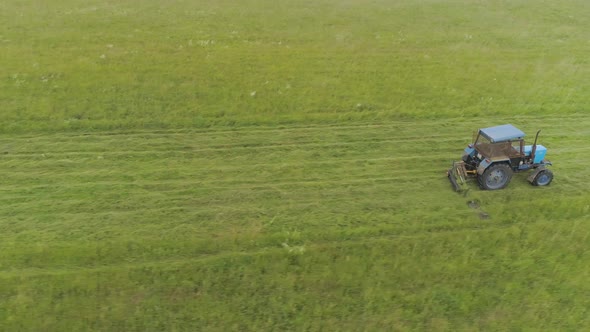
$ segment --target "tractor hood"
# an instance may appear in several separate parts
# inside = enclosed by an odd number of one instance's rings
[[[547,150],[543,145],[537,144],[536,150],[535,153],[535,157],[533,161],[533,163],[537,164],[544,160]],[[524,147],[524,152],[526,156],[530,156],[532,152],[532,145],[527,145],[525,146]]]

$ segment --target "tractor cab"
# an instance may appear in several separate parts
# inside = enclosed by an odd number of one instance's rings
[[[505,125],[480,129],[474,142],[473,146],[477,154],[478,159],[488,159],[491,161],[508,161],[511,166],[515,167],[524,162],[525,157],[524,140],[525,134],[513,126],[509,124]]]
[[[525,145],[525,133],[510,124],[480,129],[472,146],[477,154],[478,160],[487,159],[493,162],[508,162],[515,171],[518,169],[525,170],[531,168],[532,165],[542,163],[546,154],[547,150],[544,146],[536,144],[538,134],[533,145]]]
[[[465,148],[461,162],[455,162],[448,174],[455,189],[459,191],[466,178],[474,175],[483,189],[491,190],[504,188],[509,183],[513,172],[517,172],[535,169],[529,180],[533,185],[543,186],[549,184],[553,177],[552,173],[544,167],[551,165],[550,161],[544,160],[547,150],[543,145],[537,145],[537,141],[540,131],[537,132],[533,145],[525,145],[524,132],[510,124],[503,125],[480,129],[471,144]]]

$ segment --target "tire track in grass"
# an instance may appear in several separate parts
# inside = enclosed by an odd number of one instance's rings
[[[426,158],[422,156],[397,156],[395,157],[367,158],[339,159],[340,158],[333,158],[322,160],[290,161],[280,161],[265,163],[254,163],[243,165],[225,165],[215,167],[214,171],[227,171],[262,170],[271,171],[288,167],[300,167],[308,165],[344,165],[362,162],[367,164],[377,162],[419,161]],[[91,168],[90,170],[76,171],[63,170],[51,171],[52,176],[66,175],[69,177],[85,176],[84,177],[100,175],[108,176],[112,176],[112,170],[106,170]],[[572,148],[552,150],[552,156],[557,157],[564,155],[576,154],[583,152],[590,151],[590,147],[583,147],[579,148]],[[31,176],[31,170],[26,170],[17,169],[6,171],[5,174],[9,174],[11,178],[25,179]],[[429,155],[429,161],[447,162],[449,153]],[[579,156],[576,159],[568,158],[568,162],[574,162],[578,163],[587,162],[589,157]],[[160,169],[154,169],[149,172],[165,172],[169,167],[163,167]],[[51,161],[46,161],[38,166],[42,167],[45,165],[49,166]],[[393,169],[386,173],[394,173],[398,171]],[[203,169],[202,172],[209,172],[209,169]],[[374,168],[377,164],[371,164]],[[143,174],[137,173],[138,177]]]
[[[313,160],[312,158],[296,162],[279,160],[272,162],[256,162],[243,165],[239,165],[231,166],[232,160],[227,160],[227,156],[218,156],[217,158],[222,159],[224,163],[216,169],[249,169],[267,166],[305,165],[336,164],[365,161],[395,161],[427,159],[426,154],[431,163],[433,159],[452,159],[449,153],[427,154],[431,146],[425,146],[411,151],[403,151],[406,155],[401,155],[398,153],[395,157],[363,158],[348,158],[342,159],[336,156],[323,156],[323,160]],[[194,152],[173,152],[137,151],[133,152],[115,151],[105,153],[79,152],[60,155],[60,157],[78,157],[81,155],[90,157],[107,156],[103,158],[119,157],[124,158],[133,155],[144,155],[152,158],[144,161],[147,162],[153,159],[161,159],[167,157],[173,158],[179,156],[175,154],[194,156]],[[36,168],[44,165],[49,166],[55,165],[55,156],[48,159],[31,159],[31,155],[23,155],[18,156],[12,155],[10,156],[5,156],[3,162],[4,166],[12,165],[20,167],[17,169],[9,169],[4,172],[9,173],[18,174],[21,169],[26,168],[27,165],[22,163],[22,161],[30,160]],[[578,147],[574,148],[557,148],[551,152],[552,156],[568,155],[581,153],[590,150],[588,147]],[[332,147],[337,146],[352,146],[355,144],[336,143],[338,144],[316,144],[313,146],[328,150]],[[287,152],[306,151],[311,151],[303,146],[292,145],[295,149],[291,149]],[[235,153],[236,149],[221,149],[218,151],[232,151],[232,158],[236,158]],[[209,166],[216,165],[215,159],[208,159],[207,161]],[[357,155],[363,154],[361,150],[357,151],[349,150],[347,152]],[[280,151],[285,146],[277,146],[272,148],[278,148],[277,153],[283,153],[287,151]],[[134,160],[130,160],[126,163],[136,163],[142,161]],[[22,170],[21,173],[30,174],[29,170]],[[77,174],[67,170],[63,170],[69,174]],[[197,162],[199,157],[197,156],[192,161]],[[108,165],[110,159],[102,163]],[[247,155],[243,158],[251,158],[252,156]],[[381,153],[381,151],[375,151],[372,153]],[[264,159],[264,156],[258,156],[258,158]],[[82,162],[82,160],[76,160],[73,162]],[[409,155],[410,152],[416,152],[412,155]],[[255,150],[257,148],[246,148]]]
[[[339,146],[346,146],[370,143],[409,143],[413,142],[436,143],[463,142],[464,134],[459,133],[455,135],[448,134],[444,135],[418,135],[402,136],[398,134],[393,137],[384,138],[380,137],[366,138],[366,132],[360,132],[361,138],[351,137],[350,133],[341,137],[329,137],[333,142],[317,142],[319,138],[326,139],[326,137],[317,136],[306,139],[283,137],[283,141],[273,142],[272,138],[257,137],[255,142],[246,142],[243,137],[234,137],[227,143],[194,142],[190,135],[185,137],[191,145],[178,143],[165,146],[161,149],[145,148],[150,146],[145,140],[139,139],[127,141],[123,148],[135,142],[138,148],[113,151],[105,148],[111,141],[103,141],[95,143],[72,141],[71,145],[77,149],[63,149],[63,145],[53,141],[48,141],[50,147],[62,147],[62,149],[42,150],[44,146],[40,147],[30,142],[23,143],[24,151],[6,152],[4,157],[17,156],[37,156],[43,153],[58,153],[66,155],[80,154],[87,155],[95,153],[110,154],[153,154],[170,152],[189,153],[230,149],[271,149],[283,147],[304,146],[324,146],[328,147]],[[578,132],[568,135],[568,137],[578,137],[582,140],[589,134]],[[7,145],[12,148],[16,143],[12,140]],[[94,150],[88,148],[95,145],[101,148]],[[80,145],[84,145],[88,147],[80,151]],[[378,136],[384,136],[387,132],[380,132]],[[206,148],[199,148],[198,145],[206,145]],[[26,152],[26,149],[35,149],[35,151]]]
[[[420,152],[428,153],[436,147],[437,152],[434,156],[439,157],[448,156],[447,152],[443,155],[440,150],[456,150],[460,153],[465,141],[453,138],[446,140],[422,140],[419,145],[413,144],[412,148],[406,147],[400,150],[396,143],[401,141],[390,139],[367,140],[343,142],[303,143],[304,144],[292,143],[287,144],[279,143],[274,143],[270,145],[230,147],[219,147],[188,150],[184,149],[148,150],[126,150],[108,151],[104,150],[90,151],[58,151],[16,152],[3,155],[1,162],[21,162],[28,159],[37,162],[54,163],[56,158],[63,157],[111,157],[145,156],[153,158],[186,156],[193,156],[193,160],[202,156],[197,153],[208,152],[231,152],[235,157],[236,151],[255,152],[259,150],[279,150],[275,152],[310,151],[311,147],[318,151],[325,150],[330,151],[336,147],[364,147],[369,143],[378,144],[380,149],[393,152],[411,154],[410,156],[397,156],[397,158],[426,158]],[[552,154],[583,152],[590,150],[589,146],[581,146],[571,147],[572,141],[562,140],[561,145],[552,149]],[[368,151],[364,150],[345,150],[351,152],[357,152],[359,155]],[[457,142],[457,144],[437,144],[442,142]],[[222,155],[226,160],[228,156]],[[382,151],[371,151],[375,153]],[[206,155],[210,157],[215,155]],[[314,162],[310,160],[306,162]]]
[[[126,137],[139,136],[149,136],[198,134],[207,135],[224,133],[233,134],[237,132],[244,133],[265,133],[295,131],[321,131],[329,129],[386,128],[396,128],[400,127],[411,128],[450,128],[458,133],[462,133],[461,128],[469,129],[469,136],[474,127],[474,123],[489,124],[489,126],[504,123],[524,123],[530,126],[551,124],[551,129],[559,129],[573,124],[587,130],[587,128],[580,126],[580,122],[590,121],[590,116],[583,114],[546,114],[542,116],[534,115],[490,116],[478,116],[476,120],[471,117],[439,118],[432,118],[401,120],[382,120],[377,123],[368,121],[364,122],[355,121],[356,124],[344,124],[340,123],[305,125],[283,125],[279,124],[271,126],[249,126],[200,129],[180,128],[176,129],[116,130],[84,132],[64,132],[57,134],[51,132],[35,134],[5,135],[0,135],[0,145],[4,140],[11,141],[18,138],[29,140],[40,138],[55,137],[122,136]]]
[[[313,178],[309,178],[298,180],[283,180],[273,179],[271,185],[267,180],[237,179],[213,179],[209,180],[191,179],[189,180],[182,177],[174,179],[147,180],[143,179],[134,179],[114,181],[107,181],[103,180],[83,183],[79,182],[62,185],[63,188],[75,188],[93,186],[113,187],[118,188],[118,186],[129,186],[138,188],[142,186],[162,186],[181,185],[185,187],[193,185],[209,189],[226,189],[230,188],[239,189],[263,189],[267,187],[318,186],[329,184],[338,185],[355,184],[367,182],[383,182],[398,181],[407,182],[414,181],[421,182],[438,178],[443,178],[447,168],[425,170],[418,169],[402,169],[388,168],[383,171],[376,173],[363,173],[355,176],[349,175],[342,177],[332,177],[320,176]],[[52,184],[36,184],[29,185],[24,183],[20,184],[6,184],[0,189],[0,193],[26,189],[29,190],[37,190],[45,188],[51,188]],[[89,180],[86,175],[79,180]],[[76,179],[75,174],[70,174],[70,178]],[[225,170],[234,170],[234,168],[229,168]],[[24,177],[19,179],[20,181],[28,177]]]
[[[23,135],[0,138],[0,143],[10,144],[19,140],[26,140],[28,144],[35,139],[55,142],[56,139],[68,137],[75,144],[80,143],[79,138],[99,138],[112,136],[122,136],[126,138],[137,136],[142,141],[149,136],[159,137],[164,136],[173,136],[190,137],[194,135],[210,136],[217,133],[230,133],[229,139],[242,139],[249,133],[257,134],[255,138],[260,138],[259,133],[272,134],[276,132],[303,131],[308,131],[312,130],[321,131],[320,133],[345,131],[348,136],[355,132],[349,129],[358,130],[359,135],[366,135],[368,129],[390,130],[399,135],[402,130],[421,128],[434,130],[425,130],[429,132],[439,132],[445,128],[451,135],[427,135],[426,137],[452,137],[456,135],[471,136],[471,130],[478,129],[471,127],[472,120],[463,118],[445,119],[445,123],[453,123],[453,125],[441,125],[441,120],[435,119],[431,122],[423,122],[417,123],[409,121],[400,122],[392,121],[378,124],[370,123],[355,125],[346,125],[340,124],[321,126],[297,126],[285,128],[269,127],[265,129],[254,127],[241,127],[229,130],[214,130],[202,131],[186,130],[180,131],[176,130],[148,131],[137,133],[123,131],[117,132],[96,132],[81,134],[72,133],[52,134],[29,136]],[[564,117],[560,115],[555,117],[545,116],[540,119],[536,117],[525,118],[521,117],[512,117],[511,119],[525,120],[529,126],[554,122],[549,130],[559,131],[559,128],[575,125],[581,129],[587,129],[580,125],[580,119],[590,121],[589,117],[584,115]],[[462,121],[470,125],[467,132],[462,131],[458,125]],[[576,133],[569,133],[574,136],[584,136],[589,132],[581,130]],[[478,122],[499,122],[494,118],[489,118],[489,121],[485,121],[480,117]],[[415,134],[406,138],[414,137],[417,139],[426,138]],[[113,142],[121,142],[121,138],[117,137]],[[105,144],[104,140],[96,143]],[[318,137],[317,133],[311,137]],[[239,138],[234,135],[240,135]],[[277,135],[269,135],[273,137]]]
[[[418,138],[412,138],[410,139],[373,139],[350,141],[346,142],[318,143],[314,141],[290,143],[240,143],[226,144],[204,148],[196,148],[173,150],[168,149],[156,150],[145,150],[147,149],[135,150],[105,151],[103,150],[89,151],[86,149],[83,151],[79,150],[61,151],[44,151],[53,155],[74,156],[79,155],[84,156],[100,154],[105,155],[151,155],[177,153],[180,154],[189,154],[203,152],[234,150],[265,150],[286,148],[285,149],[296,147],[301,148],[319,147],[322,148],[345,147],[359,145],[365,145],[369,143],[404,143],[419,142],[423,143],[446,142],[462,142],[462,140],[454,138],[444,139]],[[10,157],[23,157],[40,156],[39,152],[16,152],[10,154]]]

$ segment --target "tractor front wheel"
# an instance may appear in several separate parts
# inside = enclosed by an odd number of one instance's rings
[[[486,169],[482,175],[478,176],[478,181],[482,189],[489,190],[494,190],[501,189],[507,186],[511,179],[513,173],[511,168],[506,164],[503,163],[501,164],[492,165]]]
[[[539,172],[535,177],[532,183],[535,186],[546,186],[550,184],[553,179],[553,174],[550,170],[546,169]]]

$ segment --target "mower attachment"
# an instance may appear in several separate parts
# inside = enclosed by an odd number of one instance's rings
[[[453,187],[456,192],[461,192],[469,189],[467,185],[466,181],[468,173],[465,167],[465,163],[462,161],[458,162],[453,162],[452,168],[447,171],[447,175]]]

